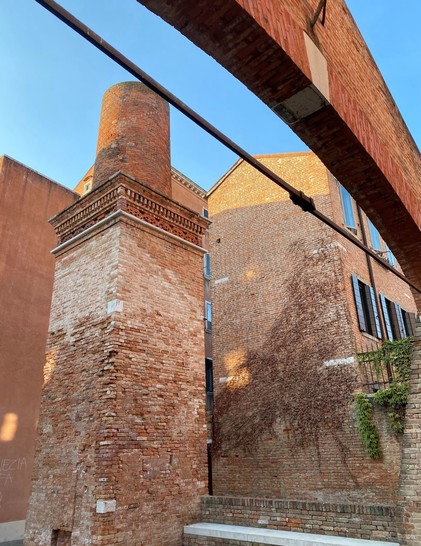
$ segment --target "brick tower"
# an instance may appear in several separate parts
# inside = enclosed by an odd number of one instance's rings
[[[55,280],[33,486],[25,536],[26,546],[65,545],[108,545],[181,546],[182,525],[197,518],[200,496],[205,492],[206,470],[206,436],[204,410],[204,378],[202,237],[207,220],[170,199],[169,117],[167,104],[141,84],[129,82],[114,86],[106,92],[103,103],[92,192],[52,219],[58,238]]]

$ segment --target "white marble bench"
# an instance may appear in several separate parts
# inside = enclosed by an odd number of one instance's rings
[[[326,535],[319,535],[297,532],[286,531],[258,528],[210,523],[197,523],[184,527],[184,533],[187,537],[192,535],[263,544],[279,546],[400,546],[395,542],[389,542],[332,536]]]

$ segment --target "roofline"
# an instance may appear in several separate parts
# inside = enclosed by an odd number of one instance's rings
[[[208,191],[206,195],[207,198],[224,182],[226,178],[232,174],[232,172],[236,170],[244,161],[245,160],[241,158],[236,161],[228,171],[215,183]]]
[[[6,154],[2,154],[1,156],[0,154],[0,159],[4,158],[15,163],[36,174],[47,180],[52,183],[62,188],[78,197],[80,197],[78,193],[75,192],[71,189],[58,182],[38,171],[32,168],[10,156]]]
[[[253,155],[253,157],[257,159],[262,158],[272,158],[290,156],[299,156],[304,155],[315,156],[314,152],[310,151],[303,151],[299,152],[289,152],[281,153],[265,154],[261,154]],[[206,197],[208,197],[224,182],[227,177],[231,175],[233,171],[237,169],[245,160],[240,158],[233,165],[207,192]]]
[[[180,182],[186,187],[204,199],[206,198],[206,192],[204,189],[189,178],[174,167],[171,167],[171,174],[176,180]]]

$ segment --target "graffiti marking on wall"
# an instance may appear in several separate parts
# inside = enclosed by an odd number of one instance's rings
[[[0,486],[4,486],[12,484],[15,476],[25,471],[27,466],[27,462],[25,457],[21,458],[9,459],[6,458],[0,459]]]

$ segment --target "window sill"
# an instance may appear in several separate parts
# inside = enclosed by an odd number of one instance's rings
[[[382,339],[375,336],[366,332],[360,330],[361,335],[366,338],[369,339],[378,343],[382,343]]]

